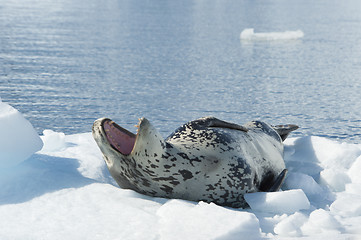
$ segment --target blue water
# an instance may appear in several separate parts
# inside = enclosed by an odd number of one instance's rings
[[[0,97],[18,109],[29,119],[40,134],[45,129],[51,129],[68,134],[90,132],[93,120],[106,115],[132,131],[139,117],[145,116],[166,136],[180,124],[199,117],[212,115],[225,120],[241,123],[256,119],[264,120],[272,124],[293,123],[301,127],[293,136],[317,135],[352,142],[361,142],[361,0],[338,1],[334,0],[277,0],[245,1],[218,0],[214,1],[196,0],[171,1],[109,0],[65,0],[61,1],[45,0],[3,0],[0,4]],[[240,42],[240,34],[244,28],[254,28],[256,32],[282,32],[288,30],[302,30],[305,35],[303,39],[291,41],[272,41]]]

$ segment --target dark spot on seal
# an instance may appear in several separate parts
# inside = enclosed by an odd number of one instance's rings
[[[168,182],[174,186],[178,185],[179,183],[180,185],[180,182],[176,180]]]
[[[173,192],[173,188],[169,186],[165,185],[161,185],[163,186],[159,188],[162,190],[167,194],[171,194]]]
[[[227,190],[225,190],[225,194],[220,196],[220,197],[224,199],[225,203],[226,201],[226,200],[229,195],[229,191]]]
[[[206,191],[215,190],[215,187],[213,185],[209,184],[205,186],[207,187]]]
[[[155,172],[150,170],[147,168],[145,169],[143,169],[143,171],[151,176],[156,176]]]
[[[153,178],[154,181],[164,181],[177,180],[172,176],[168,176],[170,177],[163,177]]]
[[[189,179],[193,178],[193,175],[190,171],[186,170],[180,170],[178,171],[182,176],[184,181],[188,180]]]
[[[183,153],[178,153],[176,154],[180,156],[184,159],[189,160],[190,164],[193,166],[194,166],[193,164],[194,160],[196,162],[200,162],[202,161],[198,158],[189,158],[189,156],[187,154]]]
[[[150,168],[158,168],[158,166],[154,164],[149,165],[152,167]]]
[[[178,155],[185,159],[190,160],[187,154],[186,154],[182,152],[181,153],[177,153]]]
[[[150,183],[149,180],[148,180],[144,178],[141,179],[143,185],[147,187],[150,187]]]

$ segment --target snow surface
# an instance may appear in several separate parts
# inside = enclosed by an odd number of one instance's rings
[[[44,148],[23,162],[16,159],[17,164],[2,170],[0,177],[0,239],[148,239],[320,239],[361,239],[361,176],[361,144],[342,143],[319,137],[310,136],[287,139],[285,143],[285,160],[289,173],[282,190],[275,193],[254,193],[245,195],[251,209],[232,209],[202,202],[192,202],[183,200],[155,198],[142,195],[130,190],[120,189],[110,176],[99,150],[90,133],[67,135],[48,130],[41,137],[44,142]],[[20,121],[19,113],[3,103],[1,110],[0,126],[4,129],[3,123]],[[25,131],[29,131],[29,124],[22,122],[10,131],[15,136],[20,136]],[[29,153],[28,147],[15,143],[9,148],[16,153]],[[27,137],[27,142],[38,142],[39,136]],[[0,134],[0,142],[4,144],[9,136]],[[5,155],[1,152],[2,162]]]
[[[242,31],[240,35],[240,39],[246,41],[267,41],[288,40],[293,40],[298,39],[304,37],[304,33],[300,30],[293,31],[277,32],[273,32],[255,33],[253,28],[247,28]]]

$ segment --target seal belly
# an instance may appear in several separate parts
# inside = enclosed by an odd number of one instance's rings
[[[270,144],[266,147],[276,147],[268,142],[271,138],[261,142],[262,136],[258,138],[258,134],[253,132],[235,131],[231,129],[215,128],[211,129],[197,130],[192,132],[184,129],[182,134],[176,134],[176,138],[169,137],[167,141],[177,148],[181,152],[187,153],[185,159],[195,159],[187,163],[182,163],[182,158],[177,164],[184,165],[188,169],[197,169],[198,171],[192,171],[194,178],[184,183],[186,191],[179,194],[177,197],[189,199],[202,199],[202,200],[232,207],[244,205],[245,203],[243,197],[244,193],[259,191],[261,183],[264,182],[265,177],[273,182],[273,176],[277,176],[282,170],[272,169],[278,162],[283,160],[280,154],[281,149],[276,150],[268,156],[263,155],[266,150],[262,148],[262,144]],[[186,135],[186,137],[177,137]],[[188,142],[192,142],[191,146]]]

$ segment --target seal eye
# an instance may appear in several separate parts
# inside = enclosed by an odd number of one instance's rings
[[[108,119],[106,119],[103,123],[103,128],[108,141],[112,147],[124,155],[129,155],[133,149],[134,145],[135,145],[136,135],[130,132],[116,124],[115,122]]]

